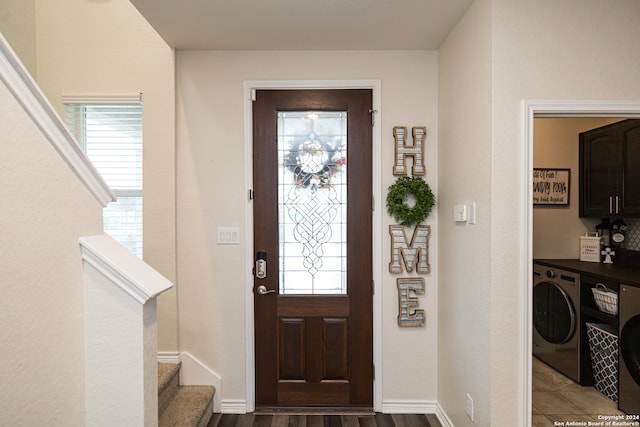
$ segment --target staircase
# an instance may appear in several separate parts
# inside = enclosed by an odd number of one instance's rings
[[[179,380],[180,364],[168,363],[158,363],[158,399],[159,427],[206,427],[213,415],[213,396],[216,389],[212,386],[179,386]]]

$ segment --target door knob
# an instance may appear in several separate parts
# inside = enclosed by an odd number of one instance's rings
[[[267,290],[266,286],[262,285],[257,286],[257,290],[258,294],[263,295],[276,292],[276,290]]]

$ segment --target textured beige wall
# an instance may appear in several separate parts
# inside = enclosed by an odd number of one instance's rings
[[[382,196],[393,181],[393,125],[427,126],[426,155],[427,181],[437,189],[437,56],[435,52],[414,51],[398,52],[181,52],[177,56],[178,251],[180,334],[180,345],[221,375],[223,380],[222,401],[246,401],[245,378],[246,342],[245,330],[247,283],[252,264],[252,259],[245,259],[245,211],[252,208],[246,199],[244,138],[243,107],[243,81],[248,80],[270,80],[381,79],[382,103],[377,121],[382,133]],[[396,277],[386,273],[389,253],[388,217],[384,212],[382,230],[382,258],[373,261],[382,268],[382,329],[383,359],[383,401],[432,401],[436,400],[437,362],[436,346],[437,328],[437,215],[428,218],[434,229],[430,240],[432,273],[426,276],[426,295],[420,298],[420,304],[427,314],[427,326],[423,328],[398,328]],[[240,227],[243,244],[238,246],[216,246],[216,227]],[[382,200],[378,200],[376,209],[384,209]]]
[[[78,238],[83,236],[102,233],[102,208],[42,135],[4,85],[0,83],[0,183],[0,285],[2,296],[0,300],[0,396],[0,424],[9,426],[46,425],[84,426],[85,389],[84,380],[84,310],[83,273]]]
[[[144,150],[143,158],[144,216],[144,260],[175,284],[176,275],[175,256],[175,218],[174,75],[173,52],[127,0],[100,1],[64,0],[37,0],[38,84],[62,117],[63,105],[61,99],[63,93],[107,94],[116,93],[143,93],[143,128]],[[177,351],[177,331],[176,288],[159,296],[158,307],[159,351]]]
[[[613,118],[536,118],[534,124],[534,168],[571,168],[570,185],[570,201],[569,206],[538,206],[533,209],[533,258],[579,258],[579,237],[587,231],[595,231],[595,226],[601,221],[597,219],[584,219],[579,217],[579,133],[620,120]]]
[[[439,186],[440,240],[439,269],[440,279],[438,349],[438,401],[455,426],[472,425],[465,413],[465,393],[474,398],[476,426],[503,425],[491,422],[489,410],[491,379],[491,359],[490,352],[491,332],[490,315],[492,306],[491,247],[491,234],[493,230],[491,180],[492,172],[491,74],[492,68],[491,1],[476,1],[456,28],[448,37],[439,52]],[[475,202],[477,209],[477,225],[453,222],[453,207],[457,204],[465,204]]]
[[[523,282],[525,276],[523,227],[519,219],[524,217],[520,200],[523,193],[522,179],[530,174],[519,160],[523,153],[521,119],[521,100],[551,99],[590,100],[640,100],[640,82],[637,78],[640,66],[636,40],[640,37],[640,2],[627,0],[609,4],[594,0],[572,0],[559,3],[551,0],[529,1],[493,0],[494,19],[493,82],[493,138],[492,197],[493,201],[492,266],[492,321],[491,370],[492,420],[514,426],[518,403],[524,392],[523,379],[519,372],[525,355],[519,354],[523,342],[531,338],[522,336],[520,322],[524,320],[520,304],[526,291]]]
[[[441,289],[447,288],[456,260],[465,267],[456,284],[464,292],[478,292],[477,287],[482,285],[489,296],[478,299],[481,309],[470,308],[462,301],[441,297],[439,311],[446,314],[454,324],[467,325],[449,335],[443,325],[439,343],[463,356],[441,360],[439,385],[452,382],[438,394],[441,403],[456,425],[471,425],[464,413],[464,394],[481,386],[486,394],[474,396],[482,425],[518,425],[522,424],[525,375],[522,370],[524,356],[520,351],[528,337],[522,336],[525,265],[524,254],[526,238],[522,197],[530,171],[523,168],[522,100],[531,99],[638,99],[640,85],[634,77],[640,66],[640,59],[634,52],[633,40],[639,36],[638,20],[640,4],[633,1],[618,2],[613,8],[596,1],[544,2],[492,0],[477,0],[455,32],[450,35],[440,52],[440,71],[441,79],[462,65],[484,74],[490,69],[490,78],[483,81],[463,73],[449,84],[453,101],[441,91],[440,113],[443,123],[447,115],[453,115],[456,110],[445,107],[446,103],[455,102],[461,107],[477,98],[476,94],[455,89],[455,84],[468,88],[469,80],[478,84],[469,88],[486,96],[467,114],[458,114],[461,121],[469,121],[469,128],[486,119],[490,125],[490,139],[485,128],[476,129],[476,139],[470,129],[458,151],[479,150],[490,154],[490,162],[474,169],[474,180],[490,183],[490,223],[478,239],[456,239],[448,233],[446,239],[454,238],[452,245],[469,245],[471,253],[488,253],[471,260],[452,254],[451,268],[441,268]],[[484,369],[467,378],[458,374],[456,368],[470,364],[475,367],[479,360]],[[451,170],[458,162],[440,157],[439,171]],[[441,148],[448,143],[443,139],[454,127],[441,125]],[[484,346],[475,346],[478,333],[486,339]],[[478,53],[478,40],[488,38],[490,47],[483,43]],[[490,65],[477,58],[479,54],[491,59]],[[452,189],[456,193],[462,191],[463,182]],[[472,169],[458,168],[464,177]],[[448,181],[444,174],[439,181]]]
[[[9,43],[20,59],[23,64],[34,78],[37,78],[36,71],[36,34],[35,27],[36,17],[35,6],[36,0],[3,0],[0,5],[0,32]]]
[[[595,0],[545,1],[476,0],[458,27],[448,38],[440,51],[440,150],[446,152],[450,133],[461,132],[464,138],[449,156],[441,154],[439,164],[442,200],[446,201],[449,192],[462,198],[473,174],[473,182],[489,183],[490,206],[485,206],[488,222],[476,238],[469,232],[458,237],[446,229],[447,221],[442,221],[442,258],[447,264],[441,263],[440,332],[439,401],[456,426],[472,425],[464,414],[464,394],[470,392],[475,399],[479,425],[521,425],[524,412],[521,402],[525,399],[522,344],[531,338],[522,334],[526,263],[524,258],[526,238],[522,197],[530,172],[523,167],[523,100],[636,100],[640,98],[640,81],[636,78],[640,65],[635,42],[640,35],[640,3],[630,0],[607,4]],[[457,156],[465,158],[468,151],[481,151],[480,164],[472,168],[470,162],[460,168]],[[466,366],[483,367],[470,376],[460,375],[459,369],[472,370]],[[484,292],[471,305],[464,294]],[[445,194],[445,182],[458,179]],[[452,252],[454,247],[468,247],[467,252]],[[443,290],[453,286],[459,289],[445,295]],[[470,102],[477,103],[472,107],[464,108]],[[479,346],[477,336],[485,339]],[[479,397],[476,390],[484,390]]]

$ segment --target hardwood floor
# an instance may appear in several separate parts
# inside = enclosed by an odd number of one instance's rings
[[[431,414],[385,414],[377,413],[373,415],[300,415],[260,414],[248,413],[250,414],[214,414],[207,427],[442,427],[436,416]]]

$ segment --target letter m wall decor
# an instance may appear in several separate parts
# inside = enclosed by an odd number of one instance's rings
[[[430,233],[430,226],[426,225],[417,225],[414,230],[410,243],[407,239],[405,227],[401,225],[390,225],[389,230],[391,237],[391,260],[389,264],[389,273],[403,273],[403,267],[409,272],[413,272],[415,267],[417,273],[425,274],[430,272],[430,266],[428,258],[428,240]]]

